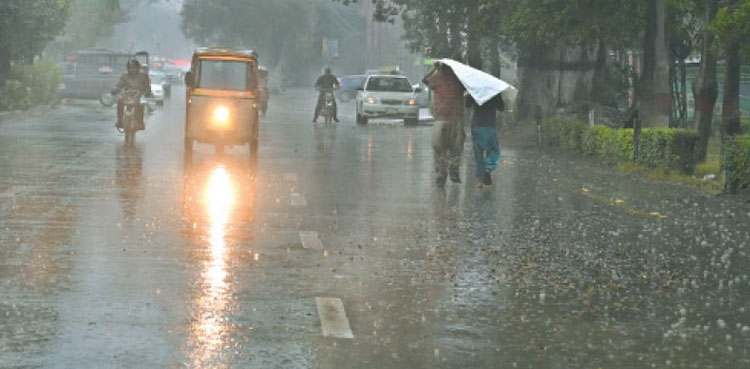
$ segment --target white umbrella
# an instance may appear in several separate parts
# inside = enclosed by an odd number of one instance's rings
[[[505,91],[511,92],[517,90],[508,83],[497,78],[487,73],[464,64],[451,59],[439,59],[434,62],[444,64],[451,68],[457,77],[468,92],[480,106],[487,102],[495,96]],[[515,93],[511,98],[515,99]]]

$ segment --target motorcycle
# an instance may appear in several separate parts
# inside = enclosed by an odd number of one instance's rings
[[[324,91],[324,102],[323,106],[321,110],[321,114],[324,118],[326,124],[331,124],[335,115],[336,111],[335,97],[332,91]]]
[[[135,134],[139,128],[138,114],[138,110],[141,105],[141,92],[137,90],[133,90],[127,89],[120,92],[123,103],[123,108],[121,120],[122,129],[125,134],[125,143],[134,143],[135,138]]]

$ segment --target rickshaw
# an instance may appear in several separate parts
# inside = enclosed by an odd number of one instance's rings
[[[225,146],[249,144],[249,152],[252,160],[257,157],[258,147],[258,112],[259,108],[258,57],[256,51],[221,48],[198,48],[193,55],[190,71],[185,74],[186,94],[186,111],[184,149],[186,155],[191,155],[194,142],[213,144],[218,154],[222,153]]]

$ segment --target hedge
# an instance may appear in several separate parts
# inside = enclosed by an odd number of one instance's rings
[[[732,137],[726,141],[724,149],[724,158],[723,162],[726,179],[726,187],[730,192],[734,192],[740,189],[750,189],[750,134]]]
[[[49,61],[41,61],[32,65],[17,64],[12,66],[10,76],[5,82],[0,92],[0,110],[24,110],[33,106],[47,104],[54,102],[57,97],[59,86],[62,80],[61,74],[57,66],[53,63]]]
[[[634,160],[633,129],[614,129],[606,126],[598,125],[590,126],[585,123],[571,119],[560,117],[554,117],[543,122],[543,137],[546,144],[580,152],[587,155],[595,155],[609,162],[620,163],[633,162],[637,165],[651,169],[659,168],[666,169],[675,169],[687,174],[693,174],[696,163],[693,153],[698,139],[697,132],[681,129],[659,128],[646,128],[641,131],[640,142],[640,155]]]

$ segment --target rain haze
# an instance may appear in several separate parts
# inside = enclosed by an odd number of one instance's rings
[[[0,5],[0,368],[526,368],[531,369],[750,368],[750,46],[750,0],[656,0],[543,2],[535,0],[231,0],[1,0]]]

